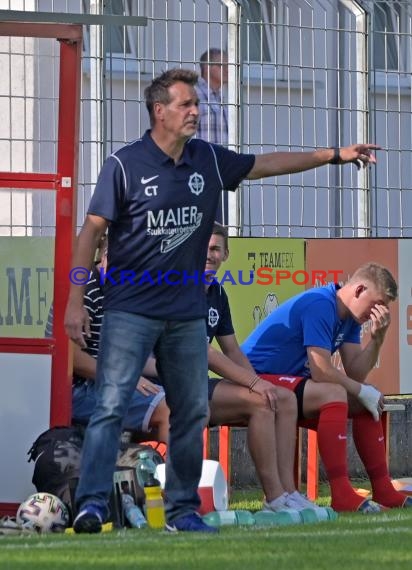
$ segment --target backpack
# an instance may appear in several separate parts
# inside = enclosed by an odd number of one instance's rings
[[[130,444],[120,452],[117,462],[117,467],[132,468],[136,468],[142,452],[146,452],[151,460],[157,465],[165,462],[164,456],[165,445],[157,442],[144,443]]]
[[[29,461],[35,461],[32,482],[38,492],[48,492],[60,498],[68,507],[72,520],[76,514],[74,497],[79,477],[81,455],[85,429],[81,426],[57,426],[47,430],[39,436],[28,451]],[[139,460],[140,453],[145,450],[156,464],[164,463],[164,459],[160,452],[152,446],[143,444],[130,444],[127,448],[120,452],[117,464],[119,469],[135,468]],[[142,501],[144,497],[143,489],[136,488],[136,499]],[[157,445],[163,451],[162,444]],[[113,502],[113,496],[109,499]]]
[[[35,461],[32,482],[38,492],[48,492],[60,498],[66,505],[73,516],[74,510],[74,493],[79,477],[81,453],[84,436],[84,429],[80,426],[57,426],[47,430],[38,437],[28,452],[28,461]]]

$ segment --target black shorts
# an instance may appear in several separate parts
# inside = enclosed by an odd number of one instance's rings
[[[304,391],[306,383],[308,379],[309,378],[305,378],[296,386],[294,391],[297,399],[298,413],[298,421],[305,419],[304,417],[303,410],[303,403]]]
[[[209,402],[211,401],[213,394],[214,391],[218,383],[223,379],[219,378],[208,378],[208,398]]]

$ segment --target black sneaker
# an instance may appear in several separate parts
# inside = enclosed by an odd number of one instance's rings
[[[195,532],[200,532],[215,533],[219,532],[219,529],[215,527],[206,524],[202,519],[197,513],[190,513],[192,514],[185,515],[177,519],[172,523],[168,523],[165,527],[167,531],[172,532],[184,531]]]
[[[77,533],[99,533],[102,529],[102,525],[104,521],[104,514],[103,510],[99,505],[93,504],[86,504],[80,511],[76,517],[73,524],[74,531]]]

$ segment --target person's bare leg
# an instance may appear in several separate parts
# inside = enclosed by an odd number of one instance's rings
[[[297,411],[297,401],[294,392],[282,387],[278,387],[277,392],[278,397],[275,418],[275,426],[277,461],[280,479],[283,487],[288,493],[293,493],[296,489],[294,478],[294,465],[296,441]]]
[[[279,474],[275,430],[275,412],[269,408],[267,401],[260,395],[250,392],[245,388],[223,380],[217,384],[210,402],[211,423],[215,425],[226,424],[240,426],[244,425],[248,427],[247,433],[248,445],[261,484],[268,502],[282,495],[286,490],[282,485]]]
[[[156,437],[157,441],[167,444],[169,437],[169,409],[166,403],[165,399],[162,399],[157,406],[154,411],[150,419],[149,424],[150,427],[155,429],[157,433]]]

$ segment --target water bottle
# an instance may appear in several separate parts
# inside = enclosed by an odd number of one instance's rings
[[[304,509],[300,511],[302,519],[304,523],[308,523],[332,520],[336,520],[338,518],[338,514],[330,507],[319,507],[316,509]]]
[[[136,474],[139,485],[144,488],[146,484],[149,480],[153,479],[156,469],[156,465],[150,457],[147,451],[140,452],[138,461],[136,467]]]
[[[338,519],[338,514],[335,510],[330,507],[322,507],[321,511],[318,515],[319,520],[331,520],[333,521]]]
[[[272,511],[259,511],[254,514],[255,522],[256,526],[284,526],[288,525],[301,524],[303,521],[299,511],[292,509],[285,510],[276,512]]]
[[[224,511],[213,511],[204,515],[202,519],[205,523],[211,526],[217,527],[229,525],[250,526],[255,524],[255,519],[251,512],[244,510],[226,510]]]
[[[309,508],[305,508],[300,511],[300,515],[304,524],[316,523],[320,520],[318,516],[317,510]]]
[[[159,481],[151,474],[144,486],[145,500],[145,511],[148,525],[152,528],[157,529],[163,529],[165,526],[165,512],[163,499]]]
[[[140,509],[135,503],[134,499],[131,495],[126,493],[122,493],[122,505],[124,514],[126,518],[129,522],[132,527],[137,528],[141,528],[147,526],[147,522],[143,514]]]

